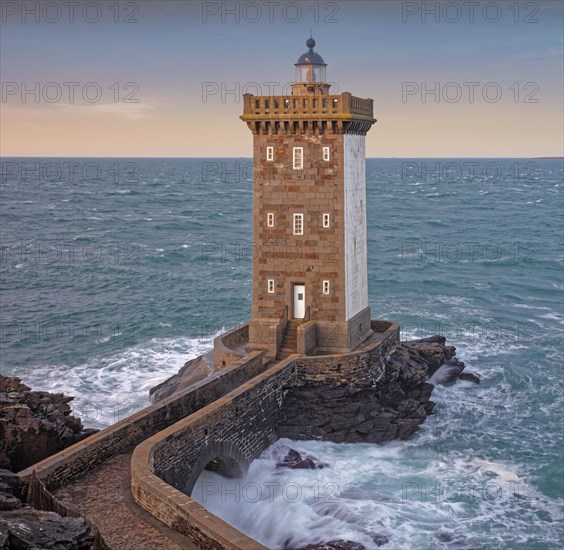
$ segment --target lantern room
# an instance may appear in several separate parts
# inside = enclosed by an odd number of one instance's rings
[[[326,82],[326,69],[327,65],[319,54],[314,52],[314,48],[316,44],[315,39],[311,38],[307,40],[306,44],[309,49],[309,51],[303,54],[295,65],[296,69],[296,83],[306,83],[310,84]]]

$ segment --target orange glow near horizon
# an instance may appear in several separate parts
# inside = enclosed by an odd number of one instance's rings
[[[238,116],[242,113],[242,93],[257,83],[262,92],[255,95],[269,95],[269,82],[289,83],[294,77],[294,63],[305,50],[313,13],[302,15],[306,26],[281,20],[253,24],[209,14],[203,22],[200,2],[140,2],[137,24],[114,24],[115,12],[104,12],[100,24],[86,24],[78,15],[75,23],[22,23],[18,14],[7,16],[0,35],[2,76],[0,151],[1,156],[80,157],[251,157],[252,147],[249,132]],[[506,10],[498,24],[478,19],[474,23],[422,22],[420,15],[404,15],[400,2],[340,2],[334,24],[313,24],[318,51],[328,65],[328,80],[339,83],[337,92],[349,91],[358,97],[373,97],[377,122],[367,136],[367,156],[388,158],[505,157],[562,156],[564,148],[562,5],[540,0],[537,24],[513,21],[516,13]],[[52,100],[56,86],[77,81],[77,101]],[[94,81],[104,92],[100,99],[90,103],[81,96],[85,84]],[[39,98],[30,95],[22,97],[19,88],[37,83],[43,88]],[[468,82],[476,82],[474,101],[468,100]],[[273,95],[280,95],[285,86],[279,83]],[[492,102],[491,98],[498,88],[503,94]],[[133,86],[133,102],[125,101]],[[438,95],[432,91],[438,82]]]

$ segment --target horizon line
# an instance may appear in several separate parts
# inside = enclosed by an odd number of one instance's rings
[[[38,155],[0,155],[0,160],[7,158],[15,158],[20,159],[31,158],[50,159],[71,158],[82,159],[86,158],[101,159],[173,159],[177,160],[188,159],[253,159],[253,156],[197,156],[193,157],[185,156],[108,156],[100,155],[92,156],[86,155],[82,156],[72,155],[52,155],[48,156]],[[392,160],[415,159],[513,159],[553,160],[564,160],[564,156],[552,156],[548,155],[546,156],[448,156],[444,157],[436,156],[418,156],[378,157],[366,157],[366,160]]]

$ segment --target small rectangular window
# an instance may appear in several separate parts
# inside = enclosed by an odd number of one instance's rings
[[[275,281],[271,279],[269,280],[268,281],[268,293],[275,293]]]
[[[274,227],[274,223],[275,217],[274,213],[268,213],[267,216],[267,226],[270,227]]]
[[[267,151],[266,160],[269,161],[273,161],[274,159],[274,147],[267,147]]]
[[[270,100],[265,100],[265,109],[270,109]]]
[[[324,281],[323,282],[323,294],[327,295],[330,294],[330,282],[326,280]]]
[[[277,109],[279,108],[279,101],[278,99],[274,99],[274,108]]]
[[[256,99],[258,100],[255,100],[255,108],[258,109],[260,108],[260,100]]]
[[[323,227],[325,228],[329,228],[330,226],[330,214],[326,213],[324,214],[323,215]]]
[[[299,170],[303,169],[303,147],[294,147],[293,150],[293,169],[295,170]]]
[[[330,159],[330,147],[323,147],[323,160],[325,161],[329,161]]]
[[[293,221],[294,221],[293,226],[293,234],[296,235],[303,235],[303,214],[294,214]]]

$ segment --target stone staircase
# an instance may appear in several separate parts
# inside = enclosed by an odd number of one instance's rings
[[[297,353],[297,330],[298,326],[302,323],[302,319],[295,319],[291,320],[288,320],[282,343],[282,344],[276,358],[278,360],[282,360],[288,357],[289,355]]]

